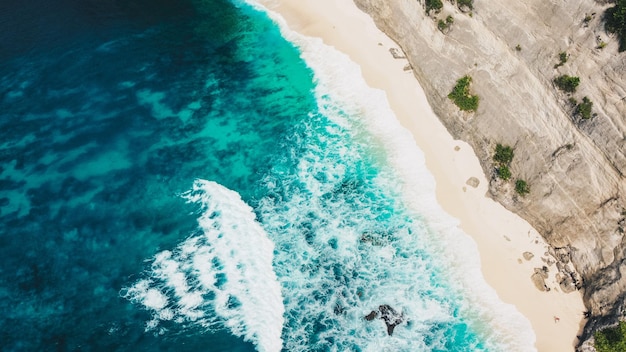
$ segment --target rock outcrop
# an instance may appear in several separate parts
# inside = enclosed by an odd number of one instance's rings
[[[379,318],[384,321],[387,327],[387,332],[389,336],[391,336],[396,326],[400,325],[405,320],[403,315],[390,306],[386,304],[378,306],[378,310],[371,311],[368,315],[364,316],[367,321],[371,321],[377,318]]]
[[[611,324],[626,314],[626,241],[624,234],[626,211],[626,83],[626,53],[617,54],[618,40],[604,31],[602,15],[611,4],[606,1],[586,0],[555,1],[537,0],[514,2],[507,0],[474,0],[474,9],[458,9],[453,3],[445,1],[441,13],[427,15],[422,0],[355,0],[357,5],[372,16],[379,27],[398,43],[406,55],[435,112],[454,137],[464,140],[472,145],[488,178],[494,174],[493,152],[497,143],[514,146],[515,156],[510,166],[513,179],[525,179],[530,186],[530,193],[521,198],[515,191],[513,182],[491,177],[490,196],[531,223],[551,245],[560,270],[562,290],[583,289],[585,302],[590,314],[581,340],[588,339],[594,330]],[[480,105],[475,113],[463,113],[447,98],[456,80],[468,74],[473,78],[471,92],[480,96]],[[580,85],[575,93],[566,95],[555,87],[553,79],[562,74],[580,77]],[[579,101],[586,96],[593,102],[593,117],[585,120],[576,115],[569,98]],[[437,29],[437,21],[453,15],[454,21],[446,34]],[[567,52],[567,60],[560,65],[560,52]]]

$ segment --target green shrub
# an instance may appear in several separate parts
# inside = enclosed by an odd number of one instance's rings
[[[517,181],[516,179],[515,188],[516,192],[521,195],[524,196],[530,192],[530,188],[526,181],[522,180],[523,179],[518,179]]]
[[[609,32],[618,34],[619,40],[619,51],[621,52],[626,50],[626,0],[617,0],[615,6],[607,9],[604,15],[605,23],[605,29]]]
[[[587,119],[591,118],[592,114],[592,111],[593,103],[587,96],[583,97],[582,102],[577,105],[576,110],[576,114],[579,114],[583,119]]]
[[[441,0],[425,0],[426,10],[427,13],[429,13],[433,10],[437,13],[443,8],[443,4]]]
[[[457,83],[450,94],[447,96],[463,111],[476,111],[479,101],[479,97],[475,95],[471,95],[469,92],[469,87],[472,80],[471,76],[465,76],[457,81]]]
[[[443,32],[447,27],[446,23],[443,20],[439,19],[437,25],[438,29]]]
[[[454,19],[451,15],[447,16],[445,22],[441,19],[438,20],[437,26],[439,30],[443,32],[447,29],[454,23]]]
[[[519,44],[517,44],[515,48],[517,52],[518,51],[521,51],[522,49],[521,45]]]
[[[459,8],[464,7],[464,6],[470,9],[471,11],[473,8],[473,0],[457,0],[457,4]]]
[[[568,58],[568,56],[566,52],[560,52],[559,55],[559,63],[555,64],[554,68],[557,68],[561,66],[567,62]]]
[[[576,89],[580,82],[580,81],[579,77],[564,75],[562,75],[554,79],[554,82],[558,88],[566,92],[573,93]]]
[[[513,149],[509,146],[504,146],[500,144],[496,145],[495,153],[493,159],[500,164],[507,165],[511,162],[514,156],[514,154]]]
[[[595,340],[595,347],[598,352],[621,352],[626,351],[626,323],[620,321],[619,325],[613,328],[610,328],[595,332],[594,336]]]
[[[572,107],[576,107],[578,104],[577,100],[573,97],[569,97],[568,100],[568,101],[571,106]]]
[[[510,169],[506,165],[502,165],[498,168],[497,173],[498,177],[506,181],[510,179],[511,175]]]

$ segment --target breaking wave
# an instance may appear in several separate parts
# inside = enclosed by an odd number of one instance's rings
[[[152,319],[146,323],[146,330],[159,329],[160,322],[171,321],[181,324],[195,324],[211,330],[226,328],[233,334],[255,344],[260,352],[276,352],[281,350],[284,307],[279,283],[272,267],[274,245],[257,221],[251,208],[241,200],[239,194],[212,181],[196,180],[191,191],[185,193],[182,197],[201,206],[198,231],[172,250],[165,250],[154,256],[150,269],[143,273],[145,277],[123,291],[122,295],[133,302],[140,304],[152,312]]]

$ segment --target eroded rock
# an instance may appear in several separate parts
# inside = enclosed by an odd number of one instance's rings
[[[395,48],[390,48],[389,50],[394,59],[405,59],[406,57],[402,51],[401,49]]]
[[[387,326],[387,332],[389,336],[391,336],[396,326],[400,324],[404,321],[403,315],[388,305],[382,305],[378,307],[381,314],[381,320],[382,318]]]
[[[474,177],[470,177],[465,183],[471,187],[476,188],[479,186],[480,182],[478,178]]]
[[[540,273],[536,272],[531,275],[531,280],[538,290],[543,291],[547,291],[547,285],[546,285],[544,276]]]
[[[397,311],[389,305],[386,304],[378,306],[378,310],[371,311],[368,315],[364,316],[367,321],[371,321],[377,318],[382,319],[385,323],[387,327],[387,332],[389,336],[391,336],[396,326],[400,325],[404,320],[403,314]]]
[[[368,314],[365,318],[367,321],[371,321],[378,317],[378,311],[372,311],[372,312]]]

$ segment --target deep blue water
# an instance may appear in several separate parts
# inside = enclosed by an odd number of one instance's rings
[[[27,0],[18,4],[0,3],[0,312],[0,351],[203,351],[255,351],[281,331],[283,351],[369,350],[384,345],[396,351],[486,351],[493,343],[475,320],[466,318],[462,291],[446,278],[446,268],[420,236],[429,232],[427,224],[407,210],[400,197],[399,182],[385,161],[385,152],[351,113],[315,87],[313,72],[267,16],[243,4],[223,0],[47,1]],[[362,317],[381,304],[393,305],[408,317],[389,338],[381,321],[367,322]],[[197,178],[213,181],[217,186],[188,193]],[[284,326],[273,320],[257,324],[279,310]],[[243,243],[219,242],[230,235],[247,238]],[[256,299],[267,293],[266,303],[248,303],[245,297]],[[185,303],[184,298],[193,293],[202,303]],[[163,262],[177,267],[165,271]],[[202,254],[213,258],[204,265]],[[221,292],[228,302],[218,303]],[[244,273],[238,282],[233,273]]]
[[[60,2],[28,1],[20,6],[6,6],[1,13],[0,174],[0,312],[0,343],[3,350],[173,350],[197,350],[201,345],[217,351],[252,350],[251,346],[235,340],[227,333],[208,337],[191,330],[173,329],[159,337],[143,332],[147,314],[119,296],[119,290],[144,269],[145,259],[185,238],[197,226],[192,210],[178,194],[188,190],[197,176],[214,180],[250,199],[256,196],[254,186],[269,167],[269,156],[259,151],[275,149],[282,134],[306,114],[310,76],[303,66],[292,68],[298,52],[284,43],[280,48],[258,43],[267,50],[255,50],[245,41],[283,41],[269,21],[255,21],[248,10],[241,10],[224,1],[199,2],[177,1],[64,1]],[[280,77],[262,72],[268,61],[283,71]],[[305,73],[286,76],[288,72],[300,69]],[[304,112],[290,114],[295,105]],[[266,99],[273,94],[280,103]]]

